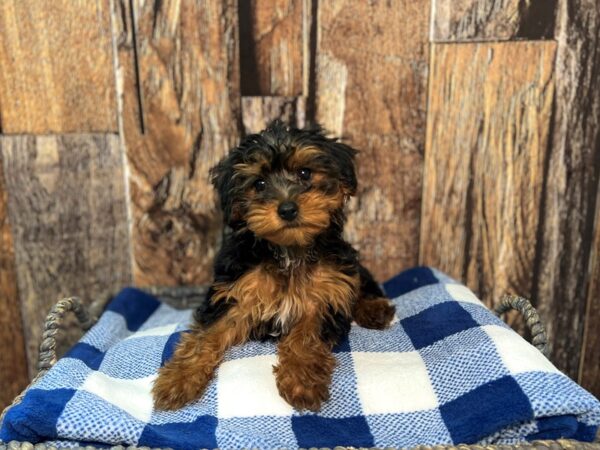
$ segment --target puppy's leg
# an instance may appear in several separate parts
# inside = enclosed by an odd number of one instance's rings
[[[319,410],[322,403],[329,398],[329,387],[336,362],[331,350],[331,345],[321,339],[321,320],[311,314],[300,320],[288,334],[282,338],[278,346],[279,363],[274,369],[278,389],[280,394],[289,404],[298,409]]]
[[[360,285],[360,294],[353,310],[353,316],[358,325],[370,329],[384,329],[390,324],[394,316],[395,308],[393,304],[387,299],[377,283],[375,281],[369,271],[361,265],[359,265]]]
[[[183,334],[171,360],[160,369],[153,388],[154,404],[157,409],[172,410],[180,408],[190,402],[200,398],[212,378],[215,370],[221,361],[225,352],[232,346],[245,342],[249,335],[249,323],[241,315],[237,307],[233,307],[222,317],[207,329],[196,328],[192,332]]]

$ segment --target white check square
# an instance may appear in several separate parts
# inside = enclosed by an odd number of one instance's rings
[[[504,364],[512,375],[527,372],[538,372],[561,373],[556,367],[534,347],[512,330],[493,325],[487,325],[482,328],[492,340]]]
[[[219,367],[217,375],[217,409],[219,418],[264,416],[290,416],[293,411],[292,407],[280,396],[276,385],[273,367],[277,362],[277,355],[261,355],[253,357],[244,358],[223,362]]]
[[[156,376],[155,374],[147,377],[136,379],[121,379],[111,377],[101,372],[93,372],[85,381],[80,389],[94,394],[98,396],[128,413],[133,417],[143,422],[148,422],[151,416],[153,407],[153,400],[151,392],[153,382]]]
[[[365,414],[380,414],[419,411],[431,409],[438,406],[438,400],[431,384],[427,370],[423,360],[417,351],[409,352],[388,352],[384,353],[356,352],[352,354],[356,374],[358,394]]]
[[[453,299],[459,302],[475,304],[481,306],[485,306],[470,289],[463,285],[457,284],[446,284],[445,287],[446,290],[450,295]]]

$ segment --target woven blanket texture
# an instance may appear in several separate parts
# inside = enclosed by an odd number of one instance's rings
[[[424,267],[410,269],[383,284],[398,309],[392,326],[384,331],[369,330],[353,325],[349,337],[334,349],[338,363],[330,390],[332,396],[319,413],[295,411],[278,395],[272,368],[277,362],[275,342],[252,342],[230,349],[202,399],[180,410],[169,412],[153,410],[151,387],[159,367],[169,359],[180,336],[190,325],[192,310],[176,310],[141,291],[129,287],[114,298],[96,325],[40,380],[28,391],[22,402],[9,410],[0,430],[0,441],[50,442],[60,446],[122,444],[180,449],[203,448],[298,448],[348,446],[359,447],[409,447],[417,445],[491,443],[515,444],[526,440],[568,438],[591,442],[600,424],[600,402],[560,372],[545,357],[489,311],[469,289],[436,270]]]

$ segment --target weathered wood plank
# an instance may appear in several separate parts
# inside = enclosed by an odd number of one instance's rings
[[[506,292],[514,292],[527,297],[531,297],[536,253],[536,244],[548,149],[553,91],[553,65],[557,44],[549,41],[469,44],[434,44],[432,49],[423,199],[421,222],[420,262],[440,269],[465,282],[490,305]]]
[[[28,384],[28,370],[23,331],[18,296],[15,266],[15,259],[12,236],[9,223],[7,209],[7,194],[5,186],[3,173],[0,169],[0,311],[0,341],[2,345],[2,356],[0,360],[0,410],[10,404],[15,396]],[[0,168],[2,157],[0,153]]]
[[[558,46],[556,64],[556,95],[552,147],[545,192],[543,225],[541,229],[539,264],[536,273],[535,295],[539,300],[538,309],[546,320],[549,335],[553,337],[551,359],[572,378],[577,379],[583,335],[586,290],[594,220],[600,171],[600,51],[600,11],[597,0],[567,0],[560,3],[558,19]]]
[[[8,210],[13,232],[19,293],[25,333],[30,375],[36,372],[38,348],[45,316],[57,299],[64,296],[77,295],[87,302],[106,296],[131,282],[130,258],[122,156],[118,137],[114,135],[56,135],[52,136],[7,136],[0,138],[0,149],[3,159],[4,174],[9,195]]]
[[[432,10],[433,17],[432,24],[432,42],[447,42],[517,40],[522,39],[537,40],[552,39],[554,35],[557,0],[435,0]]]
[[[109,8],[107,0],[92,1],[75,3],[71,0],[58,0],[50,2],[41,2],[33,0],[7,0],[0,3],[0,107],[3,133],[52,133],[107,131],[116,131],[117,125]]]
[[[250,96],[264,95],[293,96],[302,95],[303,89],[303,0],[244,0],[239,2],[240,64],[242,94]]]
[[[208,170],[238,141],[241,129],[239,81],[237,15],[237,1],[182,1],[143,2],[135,0],[133,12],[129,2],[113,1],[113,21],[118,52],[119,93],[122,112],[122,130],[128,163],[133,227],[134,277],[136,283],[142,285],[201,284],[211,279],[212,260],[221,235],[221,224],[213,190],[208,179]],[[131,17],[135,17],[136,27],[132,26]]]
[[[594,238],[592,246],[592,252],[590,260],[589,281],[589,287],[587,295],[587,300],[582,348],[582,353],[578,380],[581,385],[600,399],[600,331],[600,281],[600,188],[596,200],[596,218]]]
[[[256,133],[264,129],[269,122],[275,119],[279,119],[289,124],[300,128],[305,126],[306,122],[305,113],[305,97],[300,97],[258,96],[260,97],[242,97],[242,111],[244,130],[245,134],[249,134]]]
[[[354,2],[347,0],[318,1],[317,36],[316,119],[327,128],[361,151],[358,160],[359,193],[356,199],[351,202],[349,220],[346,227],[347,237],[360,249],[363,261],[373,270],[380,280],[417,263],[423,153],[425,134],[425,117],[429,2],[415,2],[407,0],[395,0],[384,2]]]

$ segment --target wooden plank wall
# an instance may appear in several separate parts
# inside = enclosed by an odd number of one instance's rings
[[[96,2],[9,0],[0,3],[0,270],[0,340],[5,348],[0,359],[0,408],[35,374],[38,343],[45,312],[59,296],[77,294],[89,302],[127,284],[152,285],[207,283],[212,260],[221,238],[221,222],[206,172],[245,134],[257,132],[276,117],[298,126],[317,121],[358,149],[359,193],[350,203],[347,235],[380,280],[417,263],[433,265],[464,281],[492,306],[506,290],[530,297],[548,325],[554,363],[600,397],[600,198],[600,52],[600,14],[596,0],[448,0],[353,2],[349,0],[162,0],[100,0]]]

